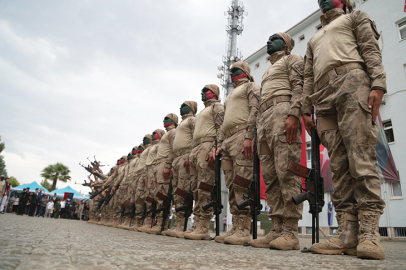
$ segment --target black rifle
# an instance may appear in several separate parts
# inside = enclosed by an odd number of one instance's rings
[[[115,191],[110,190],[109,193],[110,193],[107,197],[104,204],[107,205],[109,204],[115,193]],[[115,190],[118,190],[119,186],[116,186]]]
[[[321,142],[316,129],[311,128],[311,169],[303,166],[293,161],[289,162],[287,170],[301,177],[305,178],[304,188],[301,186],[302,193],[292,197],[293,202],[297,205],[306,200],[309,202],[309,211],[312,215],[312,243],[319,243],[319,214],[322,210],[325,203],[324,198],[324,182],[321,176],[320,163],[320,146]],[[314,107],[312,108],[313,123],[315,118]],[[305,249],[302,251],[307,251],[311,249]]]
[[[179,195],[183,197],[184,197],[184,202],[182,206],[176,208],[175,211],[176,212],[184,212],[184,216],[185,220],[184,223],[184,227],[183,231],[186,231],[187,227],[188,218],[190,217],[193,212],[193,192],[190,183],[190,187],[188,192],[187,193],[184,191],[178,188],[175,190],[175,194]]]
[[[168,217],[169,216],[172,205],[173,197],[173,193],[172,195],[173,189],[172,184],[172,180],[171,178],[169,185],[168,192],[165,198],[164,198],[160,208],[156,209],[156,213],[164,212],[163,213],[163,218],[161,226],[161,232],[164,231],[166,222],[166,220]]]
[[[237,175],[234,178],[233,182],[239,185],[244,187],[248,187],[247,195],[244,194],[245,201],[241,202],[242,203],[237,204],[238,209],[241,210],[248,206],[250,207],[252,220],[252,227],[253,239],[257,239],[257,217],[260,213],[262,206],[260,202],[260,163],[257,150],[257,128],[254,129],[255,134],[254,138],[253,165],[253,179],[250,181]]]
[[[143,215],[141,216],[142,224],[144,224],[144,221],[147,216],[147,206],[145,201],[143,204],[143,209],[139,211],[135,212],[135,216],[139,215]]]
[[[92,199],[96,197],[98,195],[103,192],[102,188],[101,190],[91,193],[90,199]],[[104,188],[106,189],[110,187],[110,186],[109,185]]]
[[[89,182],[88,184],[85,179],[83,184],[82,182],[82,186],[86,186],[91,187],[91,183]],[[76,182],[75,183],[76,185]]]
[[[210,196],[207,199],[208,203],[202,206],[202,210],[206,211],[211,208],[213,208],[214,213],[216,217],[216,236],[220,236],[220,215],[222,211],[223,206],[221,203],[221,173],[220,175],[221,164],[220,155],[216,155],[215,158],[215,183],[212,188]],[[217,140],[215,140],[215,146],[217,152]]]
[[[150,213],[151,215],[151,227],[153,227],[155,218],[156,216],[157,203],[156,202],[153,198],[152,200],[151,204],[151,208],[146,212],[146,218]],[[148,198],[150,198],[151,197],[147,197],[147,202],[148,200],[149,202]]]

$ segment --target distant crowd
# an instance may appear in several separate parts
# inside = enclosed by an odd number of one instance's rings
[[[69,199],[64,200],[59,198],[55,192],[53,196],[49,196],[45,194],[45,190],[36,188],[34,192],[30,192],[28,188],[25,188],[21,194],[15,194],[11,196],[6,207],[6,211],[10,213],[14,213],[18,215],[24,215],[40,217],[74,219],[78,219],[87,221],[89,216],[89,207],[87,203],[80,201],[73,201]]]

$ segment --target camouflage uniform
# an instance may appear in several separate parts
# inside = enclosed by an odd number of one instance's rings
[[[196,117],[195,128],[193,136],[193,148],[189,157],[192,170],[198,174],[193,176],[191,170],[192,185],[197,186],[201,183],[210,185],[214,185],[214,180],[215,176],[214,167],[209,167],[206,159],[209,152],[215,149],[215,141],[219,134],[220,128],[223,122],[224,114],[224,107],[220,102],[218,85],[211,84],[204,86],[215,94],[217,99],[209,99],[204,102],[205,107]],[[184,237],[189,239],[198,240],[207,240],[211,237],[208,232],[209,223],[213,215],[213,210],[204,211],[201,207],[207,203],[207,199],[210,194],[210,190],[195,189],[194,222],[195,220],[193,227],[185,233]]]
[[[186,192],[190,189],[190,174],[188,174],[184,165],[185,161],[189,159],[189,155],[192,147],[193,139],[193,135],[195,124],[195,113],[197,110],[197,103],[193,101],[186,101],[184,102],[193,112],[193,114],[186,114],[182,115],[182,120],[177,128],[174,140],[165,165],[165,168],[169,169],[173,169],[173,188],[175,192],[176,188]],[[161,234],[174,237],[179,233],[182,233],[184,228],[184,212],[177,212],[174,214],[175,218],[175,223],[173,227],[166,232]],[[174,194],[175,207],[179,207],[183,205],[184,201],[184,197]],[[179,237],[183,237],[183,235],[179,235]]]
[[[375,167],[376,160],[375,147],[378,136],[378,127],[372,124],[371,109],[367,107],[371,90],[379,89],[386,92],[386,73],[382,63],[382,58],[378,43],[379,35],[374,22],[369,15],[362,11],[357,11],[347,14],[341,9],[336,8],[328,11],[321,18],[323,28],[309,41],[306,54],[305,78],[302,113],[310,115],[312,103],[316,107],[317,131],[323,145],[327,148],[330,159],[330,164],[333,174],[333,184],[335,191],[332,196],[332,200],[335,207],[339,229],[337,234],[327,242],[312,246],[312,251],[319,253],[330,254],[346,253],[365,258],[376,259],[384,259],[384,252],[379,242],[378,224],[385,205],[384,201],[380,197],[380,178]],[[358,220],[361,220],[360,233],[358,237]]]
[[[237,209],[237,204],[244,200],[243,195],[247,192],[247,188],[232,182],[236,175],[249,180],[253,180],[253,159],[245,159],[245,154],[242,152],[245,139],[253,140],[259,104],[260,87],[254,82],[250,74],[250,68],[248,64],[244,62],[238,62],[232,65],[232,68],[237,67],[241,69],[247,76],[233,82],[234,89],[227,97],[224,106],[225,113],[224,120],[220,133],[219,146],[222,150],[222,166],[225,176],[226,185],[229,190],[229,197],[230,211],[233,216],[233,228],[224,236],[217,236],[215,239],[216,242],[232,244],[243,244],[250,241],[250,227],[251,219],[249,207],[241,210]]]
[[[113,167],[114,169],[114,171],[106,180],[102,181],[102,185],[106,186],[105,187],[112,184],[117,177],[118,175],[118,165],[117,165]],[[107,224],[109,220],[109,216],[107,206],[104,206],[101,212],[101,217],[100,221],[96,224],[103,225]],[[106,195],[107,194],[103,191],[99,196],[101,197]]]
[[[166,116],[172,120],[175,125],[166,127],[165,128],[167,132],[162,136],[158,146],[157,155],[155,160],[156,166],[154,170],[155,187],[154,192],[154,198],[157,203],[157,207],[162,207],[163,200],[156,196],[158,192],[162,195],[167,196],[168,194],[169,184],[172,178],[172,176],[168,179],[164,179],[163,173],[166,163],[171,163],[172,161],[168,161],[168,157],[170,160],[169,153],[172,148],[178,122],[178,117],[175,113],[171,113]],[[155,225],[151,229],[147,230],[148,233],[153,234],[157,234],[161,233],[162,223],[167,223],[169,219],[169,215],[167,220],[163,220],[163,212],[157,213],[157,221]],[[165,225],[163,230],[167,230],[168,227]],[[172,201],[171,204],[172,207]]]
[[[295,43],[287,33],[277,33],[283,40],[287,47],[285,51],[274,52],[269,58],[272,64],[262,76],[260,108],[258,116],[258,141],[259,157],[261,161],[262,175],[267,188],[266,193],[267,201],[270,208],[268,214],[274,225],[271,231],[265,238],[252,241],[250,245],[260,247],[269,247],[279,249],[299,249],[299,242],[297,232],[298,219],[302,217],[302,204],[296,206],[293,202],[292,196],[299,194],[301,181],[299,177],[286,170],[290,159],[300,164],[301,150],[301,139],[300,102],[303,85],[303,72],[304,64],[303,59],[300,55],[290,53]],[[289,145],[284,132],[286,120],[290,115],[299,119],[299,129],[294,142]],[[280,228],[283,222],[284,229]]]

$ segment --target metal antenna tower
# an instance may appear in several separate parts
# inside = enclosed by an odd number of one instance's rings
[[[241,52],[237,50],[237,36],[242,34],[244,27],[242,22],[244,17],[248,13],[245,13],[245,8],[242,2],[237,0],[232,0],[230,6],[225,14],[228,14],[227,21],[228,19],[228,23],[226,27],[227,36],[227,40],[226,55],[222,58],[223,65],[218,66],[218,68],[221,72],[217,75],[221,80],[221,84],[223,87],[223,101],[225,98],[233,89],[232,82],[230,75],[230,66],[234,63],[241,60],[242,58]]]

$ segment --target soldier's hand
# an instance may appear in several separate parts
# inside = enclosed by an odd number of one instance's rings
[[[164,168],[163,172],[163,176],[165,180],[168,180],[170,176],[171,170],[167,168]]]
[[[222,152],[222,148],[218,147],[216,152],[215,155],[217,156],[221,154]]]
[[[384,91],[380,89],[374,89],[376,90],[372,90],[369,97],[369,102],[368,106],[371,110],[372,108],[372,124],[375,125],[376,125],[376,120],[382,100],[384,93]]]
[[[190,164],[189,159],[186,159],[184,162],[183,166],[184,166],[187,173],[189,174],[190,172]]]
[[[210,167],[214,166],[215,162],[215,150],[211,150],[213,151],[209,151],[208,155],[207,153],[206,161],[208,162],[208,166]]]
[[[113,186],[112,191],[113,192],[115,192],[116,189],[115,186]]]
[[[316,129],[316,125],[313,122],[311,116],[307,115],[308,114],[303,114],[302,117],[303,117],[303,121],[305,126],[305,128],[309,135],[311,136],[311,128],[312,128]]]
[[[102,187],[102,190],[106,189],[105,188],[104,184]]]
[[[299,119],[294,116],[290,115],[285,122],[285,128],[284,133],[285,131],[286,135],[287,142],[291,144],[292,143],[295,141],[297,135]]]
[[[248,139],[245,139],[243,143],[243,148],[241,152],[244,153],[246,159],[251,159],[252,157],[253,151],[253,147],[252,140]]]

